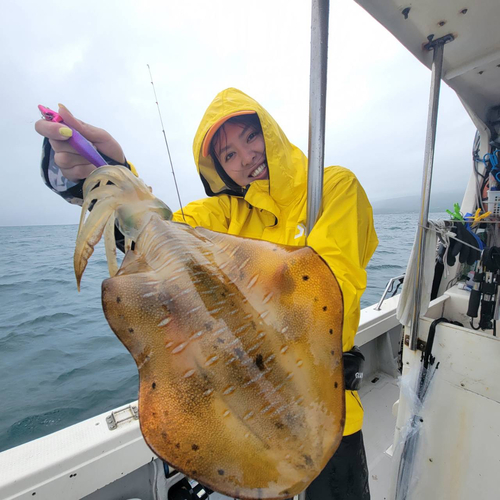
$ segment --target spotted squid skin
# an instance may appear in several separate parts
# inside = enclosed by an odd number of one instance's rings
[[[167,221],[154,216],[137,239],[134,251],[128,252],[117,275],[104,281],[102,291],[104,312],[112,329],[134,357],[140,373],[139,408],[141,429],[147,443],[155,453],[178,470],[223,494],[243,499],[285,499],[299,493],[317,476],[337,448],[342,436],[345,411],[341,344],[342,322],[342,296],[335,277],[321,258],[310,248],[289,247],[214,232]]]

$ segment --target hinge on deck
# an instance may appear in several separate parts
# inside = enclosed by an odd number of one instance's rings
[[[424,352],[427,344],[426,341],[422,340],[419,338],[417,338],[417,342],[416,349],[421,351]],[[410,337],[409,335],[405,335],[405,337],[404,341],[405,345],[409,347],[409,341]]]
[[[129,406],[120,410],[116,411],[112,411],[110,415],[106,417],[106,421],[108,425],[109,430],[113,430],[117,428],[121,424],[128,421],[132,420],[136,420],[139,418],[138,411],[138,407],[134,405],[129,405]]]

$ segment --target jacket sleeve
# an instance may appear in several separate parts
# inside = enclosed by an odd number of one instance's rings
[[[366,267],[378,244],[378,240],[374,229],[372,208],[363,189],[354,174],[348,170],[340,167],[332,167],[325,170],[325,177],[322,213],[306,241],[326,262],[338,280],[343,295],[344,315],[343,340],[343,350],[348,351],[353,347],[360,316],[360,299],[366,287]]]
[[[42,149],[41,170],[41,175],[44,182],[50,189],[70,203],[82,206],[83,202],[83,186],[85,179],[74,182],[67,179],[63,176],[60,169],[54,160],[54,152],[48,139],[44,138]],[[133,164],[127,161],[123,164],[116,161],[100,152],[101,156],[110,164],[116,164],[124,166],[130,169],[134,175],[139,176]],[[115,239],[117,248],[123,252],[125,245],[125,240],[123,235],[115,225]]]
[[[63,176],[60,169],[54,160],[54,152],[48,139],[44,138],[42,149],[41,168],[41,175],[44,182],[50,189],[70,203],[80,205],[83,203],[83,192],[82,190],[85,179],[74,182],[67,179]],[[121,165],[126,167],[131,170],[134,175],[138,176],[136,169],[130,162],[126,161],[122,164],[100,152],[101,156],[110,164]]]
[[[174,213],[173,218],[174,222],[183,222],[188,224],[193,227],[203,227],[215,231],[223,233],[227,233],[229,227],[231,212],[231,203],[229,195],[220,195],[203,199],[190,203],[178,211]]]

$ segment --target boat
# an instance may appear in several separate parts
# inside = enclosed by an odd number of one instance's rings
[[[363,309],[356,340],[366,359],[363,383],[360,394],[365,410],[364,435],[370,474],[371,495],[374,500],[499,498],[496,473],[498,467],[500,400],[500,379],[497,364],[500,354],[500,344],[494,328],[494,311],[480,329],[468,315],[471,295],[478,297],[478,290],[471,292],[459,260],[435,278],[436,230],[448,237],[454,221],[439,223],[428,220],[439,90],[442,81],[455,90],[477,130],[476,137],[470,137],[474,152],[470,179],[463,179],[467,186],[460,212],[474,214],[479,207],[494,212],[485,223],[490,246],[494,243],[495,223],[500,212],[500,191],[496,191],[497,181],[486,169],[488,157],[491,163],[500,144],[500,87],[497,82],[500,71],[500,3],[496,0],[479,0],[471,4],[456,0],[412,0],[355,0],[430,69],[431,92],[423,180],[421,211],[413,255],[410,259],[403,294],[386,298],[389,290],[403,279],[401,275],[391,280],[379,302]],[[5,500],[24,499],[135,499],[148,500],[205,499],[220,500],[228,498],[211,491],[163,463],[145,444],[139,429],[137,403],[131,403],[0,454],[0,498]],[[490,177],[487,204],[481,201],[488,184],[478,193],[478,176]],[[498,296],[483,294],[483,302],[494,303]],[[434,293],[429,289],[429,275],[434,284]]]

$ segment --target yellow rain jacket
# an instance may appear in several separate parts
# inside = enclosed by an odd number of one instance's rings
[[[195,162],[209,198],[190,203],[183,209],[186,222],[194,227],[199,226],[220,232],[282,244],[298,246],[309,245],[325,260],[336,277],[342,290],[344,303],[343,350],[348,351],[353,347],[360,316],[360,299],[366,287],[366,275],[365,268],[378,243],[373,224],[372,210],[365,193],[353,173],[343,167],[333,166],[325,169],[322,214],[306,241],[305,231],[307,187],[307,158],[298,148],[291,144],[275,120],[254,100],[237,89],[229,88],[218,94],[205,113],[195,137],[193,147]],[[260,180],[252,182],[246,191],[238,195],[231,191],[217,174],[211,157],[203,157],[201,150],[203,141],[211,126],[222,118],[237,111],[253,111],[257,113],[263,130],[269,174],[269,180]],[[350,435],[362,429],[363,409],[356,391],[346,391],[346,419],[344,435]],[[175,221],[184,222],[182,214],[178,211],[174,216]]]

